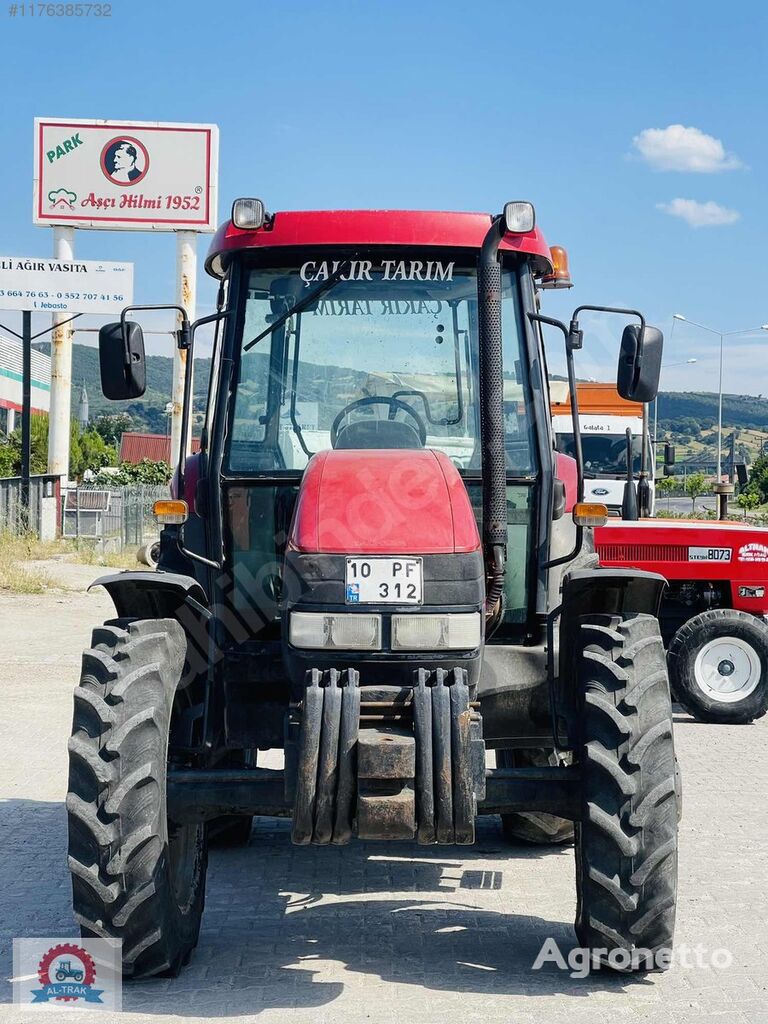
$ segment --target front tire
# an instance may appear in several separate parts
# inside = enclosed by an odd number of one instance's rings
[[[581,623],[577,664],[581,712],[582,819],[576,829],[577,899],[576,933],[582,946],[590,948],[597,959],[621,970],[663,969],[669,966],[676,908],[678,795],[676,781],[671,705],[665,655],[657,620],[650,615],[595,616]]]
[[[768,625],[754,615],[734,609],[711,609],[696,616],[680,627],[670,643],[668,654],[669,670],[675,697],[692,716],[701,722],[740,724],[748,723],[765,715],[768,708]]]
[[[67,808],[69,824],[69,865],[72,877],[74,911],[84,937],[109,937],[123,940],[123,976],[137,978],[163,973],[175,974],[188,962],[198,938],[203,907],[207,858],[205,825],[173,825],[166,813],[166,781],[170,722],[176,690],[183,671],[186,649],[185,633],[175,620],[123,620],[94,630],[91,649],[84,651],[80,686],[76,689],[72,736],[69,742],[70,769]]]

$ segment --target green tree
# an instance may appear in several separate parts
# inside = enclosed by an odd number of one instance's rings
[[[661,477],[656,480],[655,486],[658,497],[665,495],[667,498],[667,508],[669,511],[670,505],[670,496],[676,485],[675,477],[670,476],[666,477]]]
[[[128,486],[132,484],[163,485],[169,482],[172,474],[171,466],[164,462],[154,462],[148,459],[144,459],[137,464],[123,463],[116,473],[102,474],[97,475],[97,483],[107,483],[117,486]]]
[[[693,473],[688,476],[685,482],[685,488],[686,494],[692,499],[692,511],[695,512],[695,502],[696,498],[708,492],[706,484],[706,479],[703,473]]]
[[[748,512],[756,508],[760,503],[760,497],[756,492],[746,489],[738,495],[737,500],[738,505],[743,509],[745,521],[748,516]]]
[[[758,494],[761,503],[768,501],[768,455],[763,454],[755,460],[751,468],[746,490],[752,491]]]
[[[115,414],[105,414],[96,418],[91,425],[91,429],[95,431],[102,437],[106,444],[115,448],[119,447],[122,434],[133,429],[133,419],[129,414],[123,412]]]

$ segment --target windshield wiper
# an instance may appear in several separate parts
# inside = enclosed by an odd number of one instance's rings
[[[263,331],[255,338],[243,346],[243,352],[247,352],[261,340],[281,327],[294,315],[300,313],[310,305],[338,281],[356,256],[342,261],[337,269],[317,288],[283,314],[272,324]]]

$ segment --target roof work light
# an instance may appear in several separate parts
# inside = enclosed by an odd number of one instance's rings
[[[512,201],[505,204],[503,212],[503,224],[505,233],[514,234],[520,234],[533,231],[535,224],[535,212],[533,204],[527,201]]]
[[[237,228],[245,230],[256,230],[262,227],[266,219],[265,206],[262,200],[251,198],[239,198],[233,202],[231,218],[233,225]]]

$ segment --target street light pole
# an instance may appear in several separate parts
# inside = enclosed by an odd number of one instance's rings
[[[722,469],[721,455],[722,451],[722,418],[723,396],[723,369],[724,337],[755,334],[759,331],[768,331],[768,323],[752,329],[727,332],[722,332],[702,324],[691,321],[681,314],[674,314],[672,319],[685,322],[690,325],[714,334],[720,338],[719,375],[718,420],[716,474],[718,485],[721,481]]]
[[[658,391],[654,403],[654,423],[653,436],[654,454],[658,439],[657,435],[658,419],[658,402],[659,398]],[[670,368],[683,365],[694,364],[698,361],[696,357],[671,364],[663,364],[662,369]],[[672,326],[670,333],[670,343],[674,334],[674,330],[677,317],[673,317]],[[654,455],[654,466],[655,464],[655,453]]]

